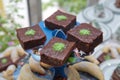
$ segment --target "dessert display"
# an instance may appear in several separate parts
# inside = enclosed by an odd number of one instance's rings
[[[86,78],[93,80],[104,80],[104,77],[99,67],[98,67],[99,61],[95,58],[93,56],[85,56],[85,57],[80,56],[80,57],[76,56],[77,53],[74,51],[74,49],[77,49],[78,50],[78,55],[80,51],[82,51],[88,55],[91,55],[89,54],[90,53],[92,54],[92,51],[94,51],[94,48],[98,45],[103,41],[103,33],[99,30],[95,28],[92,25],[85,23],[75,26],[76,25],[76,16],[69,14],[63,11],[60,10],[57,10],[54,14],[47,18],[44,22],[46,22],[39,26],[38,24],[30,27],[22,28],[16,30],[17,31],[17,36],[21,46],[10,47],[12,48],[7,49],[4,51],[2,56],[0,56],[2,61],[2,63],[6,63],[6,60],[2,60],[3,58],[8,57],[11,59],[12,64],[10,64],[5,68],[2,75],[4,78],[8,80],[67,80],[68,78],[69,80],[87,80]],[[82,72],[87,74],[86,74],[83,74],[86,78],[81,77]],[[91,76],[91,77],[87,77],[86,74]],[[3,64],[0,64],[1,65],[3,66]],[[28,55],[25,54],[27,53]]]
[[[40,28],[38,24],[31,27],[29,27],[18,29],[17,30],[17,36],[19,40],[19,41],[21,44],[21,45],[24,49],[28,49],[38,46],[43,45],[46,39],[46,37],[44,33],[41,28]]]
[[[111,80],[119,80],[120,78],[120,63],[114,71],[111,78],[113,79]]]
[[[88,53],[94,50],[95,47],[102,42],[103,38],[103,35],[101,31],[93,27],[92,26],[92,25],[85,23],[83,23],[78,26],[68,31],[67,34],[68,37],[67,38],[68,41],[71,41],[76,42],[76,47],[80,50],[84,51],[84,52]]]
[[[62,29],[65,33],[76,25],[76,16],[72,15],[60,10],[57,10],[56,12],[45,20],[45,24],[47,28],[54,30],[55,29]]]
[[[120,0],[116,0],[115,5],[117,8],[120,8]]]
[[[74,49],[75,43],[76,42],[70,42],[66,40],[64,40],[60,38],[55,37],[53,38],[49,41],[47,45],[46,44],[40,52],[41,54],[41,62],[43,62],[53,66],[54,65],[55,66],[59,66],[64,64],[67,59],[70,55],[71,51]]]

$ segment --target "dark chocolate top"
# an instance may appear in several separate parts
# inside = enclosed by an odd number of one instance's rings
[[[67,54],[71,54],[68,52],[70,52],[75,43],[73,42],[69,42],[69,41],[58,38],[54,37],[55,38],[52,38],[49,42],[40,52],[41,54],[45,54],[46,56],[56,59],[63,60],[69,55]],[[57,51],[53,49],[53,45],[56,43],[63,43],[65,45],[63,50],[61,51]]]
[[[36,25],[35,25],[31,27],[29,27],[17,29],[17,35],[18,35],[20,40],[24,42],[28,42],[27,41],[40,39],[44,37],[45,37],[45,35],[41,28],[40,28],[38,24]],[[30,35],[26,35],[26,32],[29,30],[33,31],[35,34],[33,35],[34,34]],[[34,32],[34,31],[35,31],[36,32]]]
[[[54,14],[47,18],[46,21],[53,23],[57,25],[63,25],[61,26],[65,27],[73,21],[76,17],[76,16],[70,14],[59,10],[57,10]],[[58,15],[63,15],[68,19],[64,20],[60,20],[62,21],[57,20],[56,16],[60,16]]]
[[[92,43],[93,41],[94,40],[103,33],[99,30],[93,27],[92,26],[92,25],[85,23],[83,23],[79,25],[68,31],[68,35],[69,34],[73,36],[81,41],[85,42],[86,43]],[[80,31],[81,30],[83,31]]]

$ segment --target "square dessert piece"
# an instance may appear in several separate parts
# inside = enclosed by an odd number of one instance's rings
[[[96,46],[102,42],[103,38],[103,33],[99,30],[95,28],[91,25],[86,23],[83,23],[79,25],[72,29],[67,32],[67,39],[68,41],[72,41],[76,42],[76,46],[78,49],[83,51],[87,53],[92,52]]]
[[[0,72],[4,71],[5,70],[6,70],[9,65],[13,64],[12,59],[11,61],[10,57],[2,57],[4,58],[0,58]]]
[[[45,45],[41,51],[40,50],[41,57],[41,61],[50,65],[55,66],[59,66],[63,65],[70,55],[72,50],[73,50],[75,46],[75,42],[70,42],[66,40],[64,40],[60,38],[55,37],[51,39],[46,46]]]
[[[76,23],[76,16],[72,15],[62,11],[58,10],[56,12],[45,20],[45,24],[47,28],[54,30],[55,29],[62,29],[65,33],[70,29],[74,27]]]
[[[38,24],[36,25],[35,25],[31,27],[29,27],[17,29],[17,36],[21,45],[24,49],[28,49],[41,45],[43,45],[46,40],[46,37],[44,33],[41,28],[40,28]]]

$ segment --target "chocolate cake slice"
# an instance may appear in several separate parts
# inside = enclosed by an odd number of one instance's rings
[[[118,66],[114,71],[112,75],[112,80],[120,80],[120,63]]]
[[[67,32],[67,40],[70,41],[76,42],[76,47],[80,50],[84,51],[84,52],[88,53],[93,51],[95,47],[103,41],[103,33],[99,30],[95,28],[91,25],[86,23],[83,23],[75,27]]]
[[[6,70],[9,65],[13,64],[12,59],[11,61],[10,57],[2,57],[4,58],[0,58],[0,72],[4,71],[5,70]]]
[[[45,20],[45,23],[46,27],[52,30],[57,29],[62,29],[65,33],[72,28],[73,28],[76,23],[76,16],[75,16],[71,14],[69,14],[60,10],[58,10],[49,17]]]
[[[40,50],[41,57],[41,61],[50,65],[55,66],[60,66],[64,64],[70,55],[73,49],[74,49],[75,43],[74,42],[70,42],[66,40],[64,40],[60,38],[55,37],[51,39],[46,46],[45,45],[41,51]]]
[[[41,45],[43,45],[46,40],[46,37],[44,33],[41,28],[40,28],[38,24],[36,25],[35,25],[31,27],[29,27],[17,29],[17,36],[19,40],[19,41],[21,44],[21,45],[24,49],[28,49]]]

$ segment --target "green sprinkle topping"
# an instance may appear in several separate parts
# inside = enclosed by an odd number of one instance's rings
[[[29,31],[28,29],[25,33],[25,35],[31,36],[35,35],[35,30],[31,29]]]
[[[90,31],[86,29],[82,29],[79,31],[80,35],[89,35],[90,33]]]
[[[105,56],[104,57],[105,60],[110,60],[112,58],[108,55],[107,55]]]
[[[5,62],[6,64],[8,60],[4,58],[4,59],[1,60],[1,63],[5,64]]]
[[[67,61],[71,63],[74,63],[76,60],[77,59],[73,57],[69,57]]]
[[[58,21],[62,21],[67,20],[67,17],[63,15],[60,15],[56,16],[56,18]]]
[[[61,51],[65,48],[65,44],[63,43],[58,42],[53,44],[53,49],[56,51]]]

